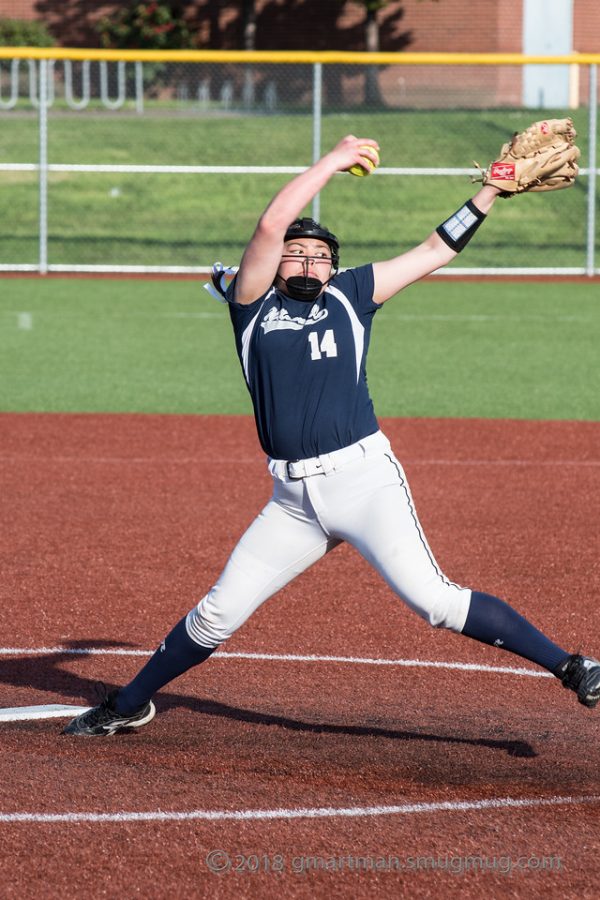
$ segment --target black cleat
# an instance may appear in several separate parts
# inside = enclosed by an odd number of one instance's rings
[[[554,674],[561,680],[563,686],[576,692],[579,702],[590,708],[595,707],[600,699],[600,662],[594,659],[576,654],[570,656],[558,667],[554,670]]]
[[[104,697],[101,703],[75,718],[64,728],[62,734],[89,736],[109,736],[122,731],[126,731],[143,726],[148,723],[154,718],[156,710],[154,704],[150,701],[134,713],[127,715],[117,712],[113,705],[119,690],[113,690],[108,694],[104,688]]]

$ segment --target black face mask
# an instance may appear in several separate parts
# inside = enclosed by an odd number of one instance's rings
[[[299,275],[301,276],[292,276],[287,279],[281,278],[285,286],[285,292],[294,299],[308,302],[313,301],[317,298],[325,285],[318,279],[308,276]]]

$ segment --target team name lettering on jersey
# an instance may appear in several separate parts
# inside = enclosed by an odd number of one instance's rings
[[[307,318],[298,316],[292,317],[284,308],[278,309],[274,306],[270,309],[264,317],[261,326],[266,334],[274,330],[287,329],[300,330],[307,325],[313,325],[328,317],[328,309],[321,309],[315,304],[311,309]]]

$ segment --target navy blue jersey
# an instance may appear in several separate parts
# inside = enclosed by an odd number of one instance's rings
[[[264,295],[246,306],[232,301],[234,287],[232,281],[226,293],[239,357],[252,400],[260,443],[267,454],[274,458],[292,460],[307,458],[345,447],[378,430],[378,425],[367,386],[366,361],[373,315],[381,307],[372,300],[374,286],[373,267],[369,264],[336,275],[323,294],[312,303],[293,299],[273,287]]]

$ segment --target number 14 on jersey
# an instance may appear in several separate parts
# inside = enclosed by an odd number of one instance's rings
[[[311,355],[311,360],[320,360],[324,355],[327,357],[337,357],[338,353],[333,329],[327,329],[319,343],[319,335],[313,331],[308,334],[308,340],[310,345]]]

